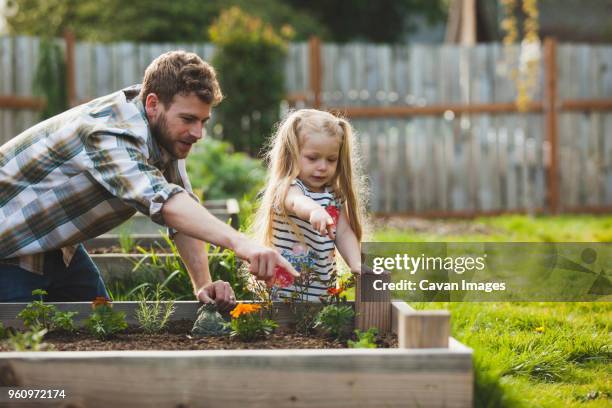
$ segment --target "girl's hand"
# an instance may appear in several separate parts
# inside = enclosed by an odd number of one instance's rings
[[[332,241],[335,237],[335,227],[334,222],[332,218],[324,208],[320,207],[311,212],[310,215],[309,221],[314,230],[323,236],[327,235]]]

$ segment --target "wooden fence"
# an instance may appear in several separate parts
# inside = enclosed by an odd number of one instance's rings
[[[290,45],[285,68],[286,88],[290,105],[315,107],[337,111],[349,117],[358,132],[365,170],[370,182],[370,208],[377,213],[388,214],[400,213],[439,216],[466,216],[507,212],[611,212],[612,205],[612,46],[560,44],[548,39],[543,47],[538,84],[528,113],[518,113],[515,107],[515,84],[509,77],[509,55],[517,55],[517,48],[506,49],[497,43],[467,47],[452,45],[420,45],[398,46],[358,44],[341,45],[323,44],[315,40]],[[215,49],[209,44],[142,44],[126,43],[100,44],[77,42],[68,35],[64,40],[68,58],[68,86],[71,103],[76,104],[140,81],[144,69],[153,58],[168,50],[180,48],[196,52],[209,61]],[[31,85],[38,52],[38,39],[24,37],[2,37],[0,46],[0,144],[36,122],[38,109],[45,101],[32,97]]]

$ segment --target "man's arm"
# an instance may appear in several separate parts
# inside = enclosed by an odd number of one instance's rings
[[[222,311],[231,308],[235,303],[235,299],[233,291],[229,283],[220,280],[213,282],[210,273],[206,248],[206,243],[188,236],[182,233],[176,233],[174,240],[181,258],[185,264],[193,285],[195,295],[197,299],[206,303],[210,302],[214,300]]]
[[[277,265],[284,268],[297,278],[299,275],[290,264],[275,250],[256,243],[215,217],[186,193],[182,192],[174,195],[166,201],[161,210],[164,221],[168,226],[188,236],[197,240],[208,242],[233,250],[239,258],[246,260],[250,263],[250,272],[261,280],[271,281],[274,277],[274,270]]]

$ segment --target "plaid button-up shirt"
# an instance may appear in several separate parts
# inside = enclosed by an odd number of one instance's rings
[[[27,130],[0,147],[0,263],[16,264],[29,271],[42,274],[44,252],[61,248],[67,266],[71,259],[77,244],[106,232],[124,222],[137,211],[149,216],[154,222],[164,225],[161,213],[162,205],[174,194],[186,191],[195,199],[186,172],[184,160],[175,160],[156,143],[149,130],[148,122],[141,101],[137,97],[140,87],[133,86],[66,111]]]

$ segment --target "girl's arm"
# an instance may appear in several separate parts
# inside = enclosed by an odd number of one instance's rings
[[[323,207],[309,197],[305,196],[298,186],[295,185],[290,187],[285,200],[285,206],[288,213],[296,216],[305,221],[309,222],[315,230],[319,232],[322,235],[328,235],[330,239],[334,239],[333,219],[331,217]]]
[[[361,274],[361,251],[360,244],[348,221],[345,209],[343,208],[340,214],[337,230],[336,246],[342,257],[349,267],[352,273]]]

